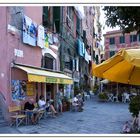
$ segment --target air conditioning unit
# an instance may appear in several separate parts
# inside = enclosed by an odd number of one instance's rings
[[[66,21],[67,25],[71,30],[72,26],[72,22],[69,16],[67,14]]]

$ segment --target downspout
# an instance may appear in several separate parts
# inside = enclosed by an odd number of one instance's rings
[[[63,8],[64,8],[63,6],[60,10],[60,16],[61,14],[60,19],[60,39],[61,37],[60,41],[61,39],[60,44],[60,52],[59,56],[60,54],[62,55],[58,58],[60,58],[60,71],[64,71],[64,69],[63,64],[64,66],[63,59],[63,38],[62,40],[63,26],[64,22],[63,21]]]

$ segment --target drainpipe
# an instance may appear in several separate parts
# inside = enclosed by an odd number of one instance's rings
[[[63,56],[62,58],[63,54],[63,39],[61,38],[62,41],[60,43],[60,51],[61,55],[60,57],[60,61],[61,67],[60,65],[60,70],[64,71],[63,62]],[[63,11],[64,7],[63,6],[60,10],[60,16],[61,14],[60,19],[60,35],[62,38],[63,32]]]
[[[63,5],[60,9],[60,41],[61,39],[60,43],[60,47],[59,58],[58,56],[59,60],[59,71],[63,71],[63,57],[62,56],[63,52],[62,54],[63,50],[63,42],[62,38],[63,28],[63,7],[64,9]],[[54,92],[58,92],[58,84],[56,84],[56,91]],[[61,53],[61,57],[60,55]],[[54,96],[55,96],[55,95],[54,94]]]

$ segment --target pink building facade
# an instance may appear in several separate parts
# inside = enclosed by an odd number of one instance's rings
[[[0,62],[1,69],[0,72],[0,82],[2,83],[0,86],[1,91],[0,92],[2,97],[1,100],[1,108],[3,108],[3,115],[7,117],[8,107],[8,106],[18,103],[11,100],[11,80],[19,78],[17,79],[27,80],[27,74],[16,69],[12,69],[11,66],[12,62],[18,63],[40,67],[41,65],[41,59],[42,55],[41,52],[41,48],[37,47],[32,47],[23,43],[22,42],[22,38],[19,30],[15,28],[11,24],[13,22],[12,20],[12,16],[19,16],[17,15],[22,13],[15,13],[17,12],[16,10],[14,14],[12,7],[0,7],[0,11],[1,15],[0,19],[1,19],[0,25],[1,29],[0,32],[2,36],[1,35],[0,54],[1,59]],[[24,14],[28,15],[30,18],[34,19],[35,22],[39,24],[42,22],[42,7],[26,7],[22,10],[24,10]],[[21,56],[17,56],[15,53],[16,49],[19,53],[20,52],[23,54]],[[35,12],[38,11],[37,13]]]
[[[43,82],[43,74],[36,75],[34,70],[38,73],[40,71],[42,73],[47,71],[41,67],[44,61],[43,56],[49,56],[52,60],[53,69],[47,72],[51,72],[58,77],[61,74],[53,71],[59,70],[59,62],[58,51],[59,43],[48,45],[48,48],[43,53],[43,49],[36,44],[37,40],[35,41],[35,45],[31,45],[27,43],[23,42],[23,32],[26,31],[22,29],[24,21],[22,24],[23,19],[26,15],[29,20],[28,22],[32,21],[35,25],[31,27],[42,25],[43,7],[30,7],[0,7],[0,14],[1,12],[0,21],[0,31],[1,35],[0,40],[1,41],[0,48],[0,67],[1,65],[0,72],[0,107],[4,116],[5,120],[9,120],[9,112],[8,108],[11,106],[23,105],[29,98],[33,98],[35,103],[38,100],[40,95],[44,95],[45,98],[47,98],[47,93],[51,93],[51,98],[54,98],[55,94],[58,89],[58,84],[63,84],[67,82],[67,78],[62,79],[58,79],[55,77],[51,77],[47,80]],[[20,94],[17,96],[15,92],[19,90]],[[51,37],[54,35],[49,32],[49,36]],[[56,35],[55,39],[58,43],[58,39]],[[31,32],[33,33],[34,29],[32,28]],[[66,76],[61,73],[64,78]],[[29,81],[29,76],[31,78]],[[49,63],[49,61],[46,62]]]
[[[139,47],[140,43],[140,35],[135,32],[127,33],[123,35],[121,31],[119,30],[115,30],[117,31],[112,31],[108,32],[105,34],[104,35],[105,52],[105,59],[108,59],[109,58],[121,49],[123,48],[127,49],[134,48],[139,48],[140,46]]]

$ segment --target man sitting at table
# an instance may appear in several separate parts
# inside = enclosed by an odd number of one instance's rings
[[[31,118],[32,123],[35,124],[37,122],[38,114],[36,109],[35,108],[34,103],[33,105],[34,100],[33,99],[29,99],[25,104],[24,106],[24,110],[25,110],[28,117]],[[35,110],[36,110],[36,111],[35,112]]]

